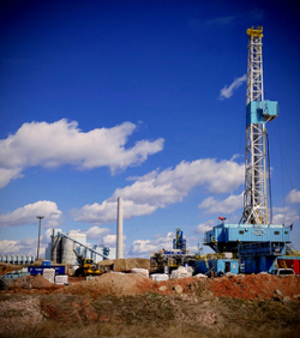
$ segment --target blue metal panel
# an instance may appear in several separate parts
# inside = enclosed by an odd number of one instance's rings
[[[250,124],[261,124],[267,121],[268,120],[273,120],[278,114],[278,103],[275,101],[266,100],[261,102],[257,101],[252,101],[247,105],[246,110],[246,124],[247,128]]]
[[[272,119],[276,117],[278,114],[278,102],[275,101],[265,100],[263,102],[263,114],[267,120],[270,118]]]
[[[263,102],[256,101],[252,101],[247,105],[246,110],[246,124],[247,128],[250,124],[255,124],[264,123],[265,121],[265,119],[263,115]]]
[[[225,240],[225,234],[224,229],[226,228],[221,227],[219,228],[217,228],[216,231],[216,239],[220,242],[224,242]]]
[[[47,266],[48,268],[51,264],[51,261],[49,260],[50,261],[46,260],[42,262],[42,266]]]
[[[214,259],[212,260],[208,260],[207,263],[208,263],[209,269],[207,268],[206,263],[204,260],[199,261],[195,262],[195,265],[194,265],[196,273],[201,273],[205,274],[209,271],[213,271],[216,275],[218,275],[222,272],[224,275],[226,271],[225,266],[226,268],[226,263],[228,264],[229,262],[229,272],[237,274],[239,273],[239,264],[238,260],[228,259],[220,259],[216,260]]]
[[[43,270],[46,269],[55,269],[55,274],[65,274],[65,266],[32,266],[34,267],[30,266],[28,267],[28,271],[31,275],[42,274],[43,274]]]
[[[194,265],[195,271],[197,273],[201,273],[205,274],[208,271],[204,260],[200,260],[202,261],[196,261]]]
[[[246,274],[255,273],[256,271],[256,260],[252,259],[245,259],[245,272]]]
[[[269,241],[276,242],[284,242],[289,241],[289,231],[287,228],[279,227],[268,227],[268,225],[256,226],[250,224],[245,227],[245,225],[237,227],[233,227],[232,228],[230,224],[226,230],[226,235],[222,238],[224,238],[226,242],[228,241],[237,242],[235,241],[248,242],[265,242]]]

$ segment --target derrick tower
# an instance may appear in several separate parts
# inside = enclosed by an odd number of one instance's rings
[[[247,84],[246,105],[246,138],[245,161],[245,181],[244,204],[244,211],[240,222],[248,224],[267,224],[271,221],[268,215],[267,176],[266,151],[266,123],[276,118],[278,114],[278,104],[274,101],[264,100],[263,75],[262,45],[263,31],[263,27],[257,27],[253,26],[247,30],[248,38]]]
[[[290,245],[290,229],[283,224],[273,224],[268,212],[267,173],[269,177],[268,135],[266,129],[266,124],[276,118],[278,114],[278,105],[276,101],[265,100],[263,90],[262,33],[264,28],[253,26],[247,30],[248,38],[247,88],[246,115],[246,137],[244,211],[239,224],[221,222],[204,234],[203,244],[208,246],[223,258],[219,259],[217,263],[199,262],[198,272],[205,272],[209,269],[214,269],[219,272],[227,269],[226,264],[230,256],[234,258],[230,263],[234,269],[238,261],[240,272],[245,273],[268,271],[277,264],[277,258],[282,258],[286,255],[295,254]],[[215,267],[211,264],[220,264]]]

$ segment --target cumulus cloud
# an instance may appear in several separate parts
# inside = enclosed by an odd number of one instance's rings
[[[207,221],[206,223],[202,223],[197,226],[197,227],[193,232],[196,234],[203,234],[208,231],[211,230],[214,225],[216,225],[215,221],[211,220]]]
[[[242,77],[236,78],[233,82],[233,83],[228,86],[226,85],[221,89],[220,94],[220,100],[227,99],[231,97],[233,95],[234,91],[238,89],[247,79],[247,75],[245,73]]]
[[[300,191],[299,191],[295,189],[291,190],[288,196],[288,201],[291,203],[295,204],[300,203]]]
[[[1,254],[8,255],[32,255],[36,256],[37,250],[37,239],[29,238],[18,241],[10,240],[4,240],[0,241]],[[40,252],[41,256],[43,254],[45,249],[43,243],[41,246]]]
[[[105,201],[101,204],[95,203],[91,205],[86,205],[78,210],[73,210],[74,220],[94,224],[103,224],[112,222],[116,220],[117,214],[117,201]],[[153,213],[157,208],[153,206],[147,204],[143,204],[135,203],[130,200],[124,200],[123,203],[123,219],[129,219],[136,216],[147,215]]]
[[[173,247],[173,240],[175,236],[174,232],[170,232],[166,235],[158,234],[155,236],[150,240],[143,240],[139,239],[134,241],[129,250],[128,254],[132,257],[149,257],[151,252],[157,251],[163,248],[166,249],[172,249]]]
[[[295,210],[290,207],[286,207],[280,208],[281,207],[277,207],[273,208],[273,210],[274,215],[273,218],[273,224],[283,224],[288,225],[292,223],[293,223],[299,219],[299,216],[296,210]]]
[[[23,175],[20,174],[22,170],[22,168],[14,168],[10,169],[4,168],[0,168],[0,188],[2,188],[6,186],[12,179],[16,179],[23,176]]]
[[[224,200],[223,201],[215,199],[214,197],[209,197],[204,200],[198,207],[202,209],[207,209],[206,212],[207,214],[220,213],[225,214],[229,214],[233,212],[239,208],[242,207],[242,201],[243,193],[239,195],[233,195],[233,194],[229,196]]]
[[[97,239],[106,235],[110,232],[110,230],[106,228],[101,228],[97,226],[94,226],[87,230],[86,233],[88,239]]]
[[[218,161],[214,159],[201,159],[191,162],[187,162],[183,161],[173,169],[169,168],[161,172],[156,170],[143,176],[134,178],[136,181],[131,185],[121,188],[116,189],[112,197],[102,202],[102,204],[95,203],[91,205],[86,205],[80,209],[73,212],[76,221],[81,221],[93,224],[103,224],[116,220],[117,198],[122,197],[124,201],[123,206],[123,213],[125,220],[133,217],[152,214],[158,208],[163,208],[171,204],[177,203],[182,201],[189,191],[197,186],[203,186],[209,191],[213,193],[225,193],[237,188],[244,182],[244,164],[239,164],[232,161]]]
[[[105,236],[104,236],[102,240],[102,244],[105,246],[112,247],[116,247],[116,235],[114,234],[110,234]],[[123,240],[127,239],[125,238],[127,237],[123,235]]]
[[[78,169],[83,170],[106,166],[109,167],[112,173],[119,169],[123,170],[132,165],[138,165],[145,161],[149,155],[154,154],[162,150],[164,141],[163,139],[158,139],[154,141],[142,140],[136,142],[134,146],[130,148],[125,147],[129,137],[137,127],[132,123],[126,122],[111,128],[97,128],[87,132],[83,132],[79,129],[76,121],[69,122],[65,119],[53,123],[39,122],[24,123],[15,134],[9,135],[6,139],[0,140],[0,183],[0,187],[7,185],[11,179],[17,178],[25,168],[35,166],[50,167],[55,168],[67,164],[73,165]]]
[[[43,228],[54,228],[58,226],[62,220],[62,211],[59,210],[55,202],[49,201],[39,201],[32,204],[25,205],[24,207],[21,207],[10,213],[0,215],[0,227],[8,227],[24,225],[31,224],[37,224],[38,222],[36,216],[44,216],[44,219],[42,221]]]

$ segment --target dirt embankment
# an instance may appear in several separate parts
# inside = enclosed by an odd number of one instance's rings
[[[161,282],[155,282],[148,278],[132,274],[107,273],[92,280],[72,283],[67,286],[54,287],[41,276],[23,278],[15,282],[15,286],[0,292],[0,337],[45,337],[52,338],[56,337],[75,338],[84,336],[95,337],[185,337],[249,337],[262,338],[268,335],[272,337],[297,337],[300,329],[300,277],[296,276],[278,277],[265,274],[244,276],[225,277],[213,279],[192,277]]]
[[[300,276],[294,276],[278,277],[267,274],[251,275],[238,275],[230,277],[225,276],[221,278],[201,278],[191,277],[157,282],[139,275],[131,274],[106,273],[98,277],[88,280],[81,278],[70,278],[68,286],[53,285],[40,275],[34,276],[29,276],[14,280],[9,284],[6,291],[0,291],[0,294],[8,292],[12,293],[29,294],[45,294],[56,293],[78,295],[88,295],[94,298],[105,295],[110,295],[119,297],[124,296],[134,296],[151,292],[155,292],[161,294],[170,296],[176,293],[180,293],[201,296],[204,291],[209,293],[217,297],[228,297],[246,300],[270,300],[274,299],[281,300],[286,297],[293,301],[299,301],[300,297]]]
[[[0,263],[0,275],[5,275],[7,273],[15,271],[20,270],[24,267],[23,266],[15,265],[4,263]]]

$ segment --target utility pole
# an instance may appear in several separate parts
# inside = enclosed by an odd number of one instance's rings
[[[39,259],[40,243],[41,227],[41,220],[45,217],[43,216],[36,216],[39,220],[38,236],[38,240],[37,253],[37,260]]]

